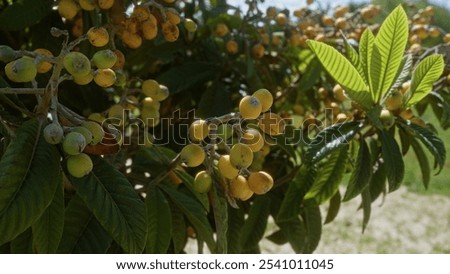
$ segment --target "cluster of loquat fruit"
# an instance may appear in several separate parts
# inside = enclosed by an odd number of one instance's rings
[[[284,133],[285,122],[280,116],[270,111],[273,101],[272,94],[266,89],[259,89],[251,95],[243,97],[239,104],[239,113],[232,114],[205,120],[201,119],[193,121],[189,129],[189,138],[191,142],[180,151],[180,159],[187,167],[197,167],[203,164],[208,168],[196,173],[193,188],[201,193],[208,192],[213,184],[213,174],[217,169],[217,178],[221,178],[226,182],[224,188],[228,190],[229,196],[236,199],[247,200],[254,194],[262,195],[271,189],[274,183],[271,175],[261,170],[262,166],[261,160],[271,151],[265,139],[265,135],[274,136]],[[222,155],[216,152],[223,151]]]

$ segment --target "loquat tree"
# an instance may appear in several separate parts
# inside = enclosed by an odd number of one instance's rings
[[[184,253],[189,237],[198,241],[198,252],[202,254],[205,245],[210,253],[258,253],[269,221],[274,220],[277,231],[266,237],[275,244],[289,244],[296,253],[312,253],[320,241],[322,225],[332,222],[339,212],[340,204],[360,196],[364,231],[370,219],[371,204],[378,198],[401,187],[405,168],[404,155],[411,149],[416,153],[426,188],[431,176],[430,154],[434,159],[434,168],[442,171],[446,158],[445,146],[432,125],[421,117],[429,105],[444,129],[450,126],[450,75],[449,34],[433,23],[434,7],[419,8],[400,4],[388,15],[380,15],[380,5],[340,6],[330,11],[309,1],[307,6],[291,11],[272,7],[262,10],[260,0],[248,0],[243,10],[224,1],[124,0],[10,0],[0,2],[0,158],[0,253]],[[329,202],[327,210],[319,206]]]

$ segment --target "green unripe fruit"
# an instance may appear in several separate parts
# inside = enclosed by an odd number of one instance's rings
[[[65,137],[63,143],[63,149],[67,154],[72,155],[77,155],[81,153],[84,149],[86,145],[86,140],[84,136],[80,133],[76,132],[69,132]]]
[[[205,153],[202,147],[196,144],[189,144],[183,148],[180,153],[180,157],[183,162],[189,167],[196,167],[202,164],[205,159]]]
[[[91,144],[93,139],[93,135],[92,135],[91,131],[84,127],[76,127],[71,129],[71,132],[77,132],[82,134],[85,139],[86,143],[87,144]]]
[[[83,54],[79,52],[70,52],[65,56],[63,61],[64,67],[69,73],[75,77],[80,77],[85,76],[91,72],[91,64],[89,59]]]
[[[251,164],[253,161],[253,153],[250,147],[244,144],[239,143],[234,145],[233,146],[230,152],[230,161],[232,165],[239,169],[242,168],[248,168]]]
[[[102,126],[95,122],[89,121],[87,121],[83,123],[82,126],[90,131],[92,135],[92,140],[91,144],[94,145],[95,145],[101,142],[103,138],[105,133],[103,128],[102,127]]]
[[[14,50],[10,47],[5,45],[0,45],[0,61],[4,62],[8,62],[12,61],[16,58],[16,54]]]
[[[95,66],[100,69],[104,69],[111,68],[113,67],[117,60],[117,56],[116,55],[113,51],[109,49],[105,49],[97,52],[93,55],[92,61]]]
[[[239,172],[239,170],[232,165],[230,161],[230,156],[228,155],[224,155],[220,156],[217,166],[220,174],[224,177],[228,179],[233,179],[238,176]]]
[[[58,144],[63,140],[64,134],[63,128],[58,124],[54,123],[51,123],[45,127],[43,132],[44,136],[44,139],[50,144]]]
[[[150,79],[149,80],[145,80],[142,84],[142,91],[145,95],[150,97],[157,101],[162,101],[166,99],[169,95],[169,91],[167,87],[163,85],[160,85],[157,81]]]
[[[11,81],[18,82],[29,82],[33,80],[36,76],[37,74],[37,68],[35,64],[34,63],[33,59],[27,57],[23,57],[19,59],[8,63],[5,67],[5,71],[6,75]]]
[[[239,109],[242,118],[247,119],[255,119],[261,114],[262,108],[261,102],[255,97],[253,96],[246,96],[240,100]]]
[[[94,76],[92,72],[82,76],[73,76],[73,80],[76,84],[81,85],[86,85],[90,83],[94,78]]]
[[[229,139],[233,134],[233,128],[226,124],[222,124],[218,126],[217,131],[217,138],[221,139],[219,140],[221,141],[225,141]]]
[[[208,136],[209,132],[209,127],[206,121],[204,120],[196,120],[190,125],[189,132],[189,138],[193,141],[201,141],[205,139]]]
[[[394,124],[395,123],[395,119],[393,114],[391,111],[384,109],[383,109],[380,114],[380,119],[384,127],[387,129],[391,128]]]
[[[67,169],[70,175],[77,178],[81,178],[87,175],[91,172],[93,168],[93,164],[91,159],[87,154],[81,153],[77,155],[72,155],[67,158]]]
[[[143,109],[148,108],[153,108],[157,110],[161,109],[160,108],[160,103],[161,102],[157,101],[151,97],[146,97],[142,102],[142,107]]]
[[[254,92],[252,96],[256,97],[260,102],[262,107],[262,112],[265,112],[270,109],[273,103],[273,97],[271,93],[266,89],[260,89],[255,92]]]
[[[205,171],[199,171],[195,177],[193,185],[194,190],[200,193],[205,193],[209,191],[211,187],[212,183],[212,177]]]
[[[184,26],[187,31],[192,33],[196,31],[197,29],[197,25],[192,19],[187,18],[184,22]]]

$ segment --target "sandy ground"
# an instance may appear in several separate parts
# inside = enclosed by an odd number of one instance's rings
[[[450,197],[435,195],[421,195],[409,192],[404,187],[388,195],[383,205],[381,199],[377,200],[373,205],[371,218],[365,233],[361,234],[362,211],[357,211],[360,202],[356,199],[342,204],[340,213],[333,222],[324,226],[321,241],[315,253],[450,253]],[[277,246],[265,239],[261,244],[262,253],[293,253],[289,245]],[[326,205],[322,211],[322,215],[326,215]]]

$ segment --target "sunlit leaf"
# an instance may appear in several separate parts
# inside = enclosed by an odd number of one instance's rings
[[[444,67],[444,60],[442,55],[434,54],[427,57],[418,64],[413,73],[410,90],[410,97],[406,104],[407,107],[411,106],[422,100],[428,93],[432,90],[434,82],[440,77],[443,71]]]
[[[365,108],[369,108],[374,104],[367,86],[364,80],[355,67],[340,53],[332,47],[323,43],[311,40],[307,40],[308,44],[329,74],[345,89],[348,96]]]

